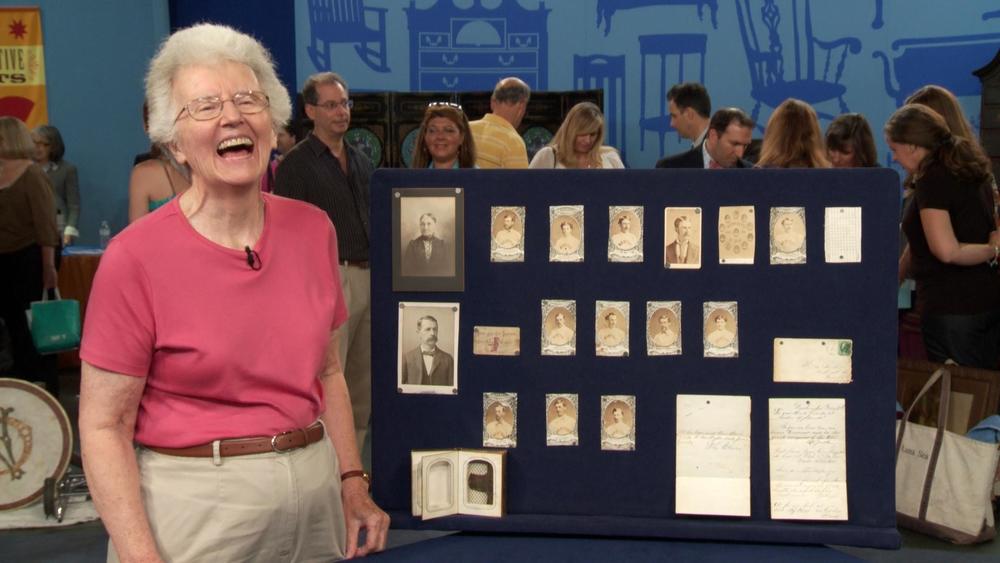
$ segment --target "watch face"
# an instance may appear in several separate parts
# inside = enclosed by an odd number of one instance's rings
[[[411,166],[415,142],[419,132],[419,128],[415,128],[405,136],[401,144],[401,155],[400,153],[401,160],[407,169]]]
[[[374,169],[378,168],[382,162],[383,150],[382,143],[374,133],[367,129],[359,127],[348,130],[346,136],[347,141],[351,144],[366,156],[370,161]]]
[[[527,129],[522,136],[526,146],[529,161],[532,159],[536,152],[549,143],[554,136],[547,128],[540,126],[534,126]]]

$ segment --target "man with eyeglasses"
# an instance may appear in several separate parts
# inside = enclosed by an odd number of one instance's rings
[[[349,316],[340,345],[340,357],[344,363],[344,373],[351,398],[358,449],[362,450],[371,411],[371,337],[369,247],[370,243],[369,210],[369,185],[373,169],[369,160],[344,139],[350,125],[352,103],[346,81],[334,72],[323,72],[309,76],[303,87],[302,94],[306,116],[315,123],[312,133],[290,150],[276,170],[274,194],[312,203],[327,212],[335,227],[340,261],[340,278]]]
[[[499,81],[494,90],[490,100],[491,112],[484,115],[482,119],[470,122],[469,126],[475,141],[477,156],[476,164],[481,169],[496,168],[521,169],[528,168],[527,150],[524,141],[516,130],[525,114],[531,90],[526,83],[515,77],[508,77]]]

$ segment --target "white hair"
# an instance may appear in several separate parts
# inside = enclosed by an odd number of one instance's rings
[[[191,65],[209,65],[229,61],[246,65],[251,69],[258,81],[262,90],[269,98],[269,112],[274,130],[278,131],[291,115],[290,97],[276,75],[273,62],[267,49],[255,39],[230,27],[212,24],[199,24],[175,32],[165,40],[152,60],[146,78],[146,98],[149,110],[149,136],[153,142],[167,144],[173,142],[175,135],[175,118],[181,110],[173,98],[174,77],[181,68]]]

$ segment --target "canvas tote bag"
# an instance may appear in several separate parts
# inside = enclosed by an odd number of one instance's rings
[[[42,300],[30,303],[30,308],[26,313],[34,345],[38,353],[43,355],[57,353],[77,348],[81,339],[81,321],[78,301],[69,299],[61,299],[58,289],[55,289],[55,300],[48,300],[48,291],[43,291]]]
[[[939,368],[931,377],[915,398],[897,425],[896,454],[896,505],[898,526],[961,544],[977,543],[990,540],[996,536],[990,495],[1000,453],[996,445],[976,441],[946,430],[950,400],[951,374],[946,368]],[[909,422],[912,411],[922,396],[940,380],[941,390],[937,428]]]

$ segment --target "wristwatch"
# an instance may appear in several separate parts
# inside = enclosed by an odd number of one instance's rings
[[[351,478],[358,477],[362,478],[365,482],[370,493],[371,489],[371,482],[370,475],[366,471],[362,470],[352,470],[341,474],[341,482]]]

